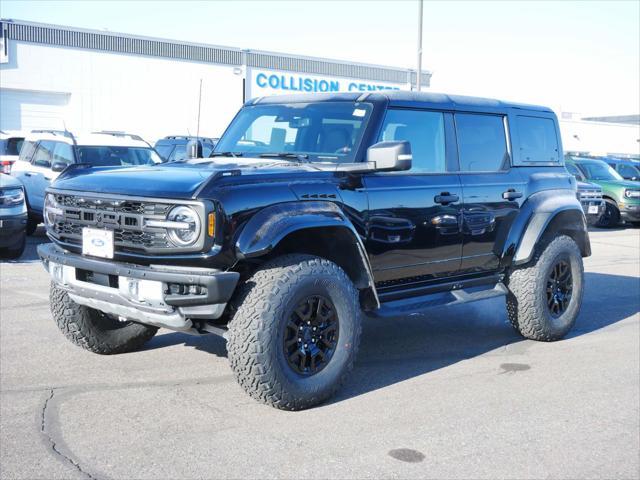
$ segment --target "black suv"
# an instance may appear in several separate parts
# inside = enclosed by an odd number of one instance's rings
[[[412,92],[283,96],[258,99],[245,104],[219,141],[211,157],[135,169],[69,167],[47,191],[45,217],[50,243],[37,249],[52,278],[51,309],[58,326],[71,341],[95,353],[110,354],[137,350],[162,327],[194,334],[217,333],[227,337],[229,361],[238,381],[252,397],[276,407],[295,410],[310,407],[332,396],[352,368],[359,345],[363,314],[392,317],[430,308],[504,295],[511,324],[525,337],[548,342],[562,338],[575,323],[583,297],[583,257],[590,255],[590,244],[574,178],[565,170],[557,119],[550,109],[489,100]]]

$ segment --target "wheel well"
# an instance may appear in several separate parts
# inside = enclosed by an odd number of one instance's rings
[[[317,227],[298,230],[291,233],[281,240],[269,254],[270,258],[289,253],[304,253],[324,258],[331,261],[341,267],[359,291],[362,306],[366,309],[377,307],[377,301],[367,265],[353,232],[348,227]]]
[[[562,235],[567,235],[575,241],[579,248],[583,257],[591,255],[590,243],[585,222],[583,213],[576,210],[567,210],[557,213],[548,224],[538,240],[538,245],[544,245],[556,237]]]

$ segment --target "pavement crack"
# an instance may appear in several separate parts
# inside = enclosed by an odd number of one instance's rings
[[[81,465],[70,457],[61,452],[53,436],[49,433],[47,421],[47,410],[51,401],[53,400],[55,392],[54,388],[49,388],[49,395],[43,405],[41,413],[41,432],[46,438],[54,454],[59,457],[65,462],[70,464],[84,476],[91,480],[98,480],[98,479],[83,469]]]

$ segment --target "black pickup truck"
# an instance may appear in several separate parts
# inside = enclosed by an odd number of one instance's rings
[[[331,397],[353,367],[365,315],[394,317],[435,307],[505,295],[509,321],[526,338],[550,342],[562,338],[575,323],[583,298],[583,257],[590,255],[590,244],[574,178],[564,168],[561,140],[556,115],[547,108],[474,98],[411,92],[279,96],[248,101],[232,121],[210,157],[154,166],[130,168],[71,165],[48,190],[44,217],[51,244],[39,245],[38,252],[52,278],[51,309],[59,328],[74,343],[95,353],[110,354],[137,350],[162,327],[194,334],[219,333],[227,338],[229,361],[239,383],[252,397],[279,408],[295,410],[313,406]]]

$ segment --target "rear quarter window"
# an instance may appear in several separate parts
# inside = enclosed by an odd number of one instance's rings
[[[516,116],[516,127],[518,132],[520,160],[523,162],[542,162],[546,163],[551,162],[558,163],[560,159],[559,145],[555,123],[552,119],[548,118],[529,116]]]

